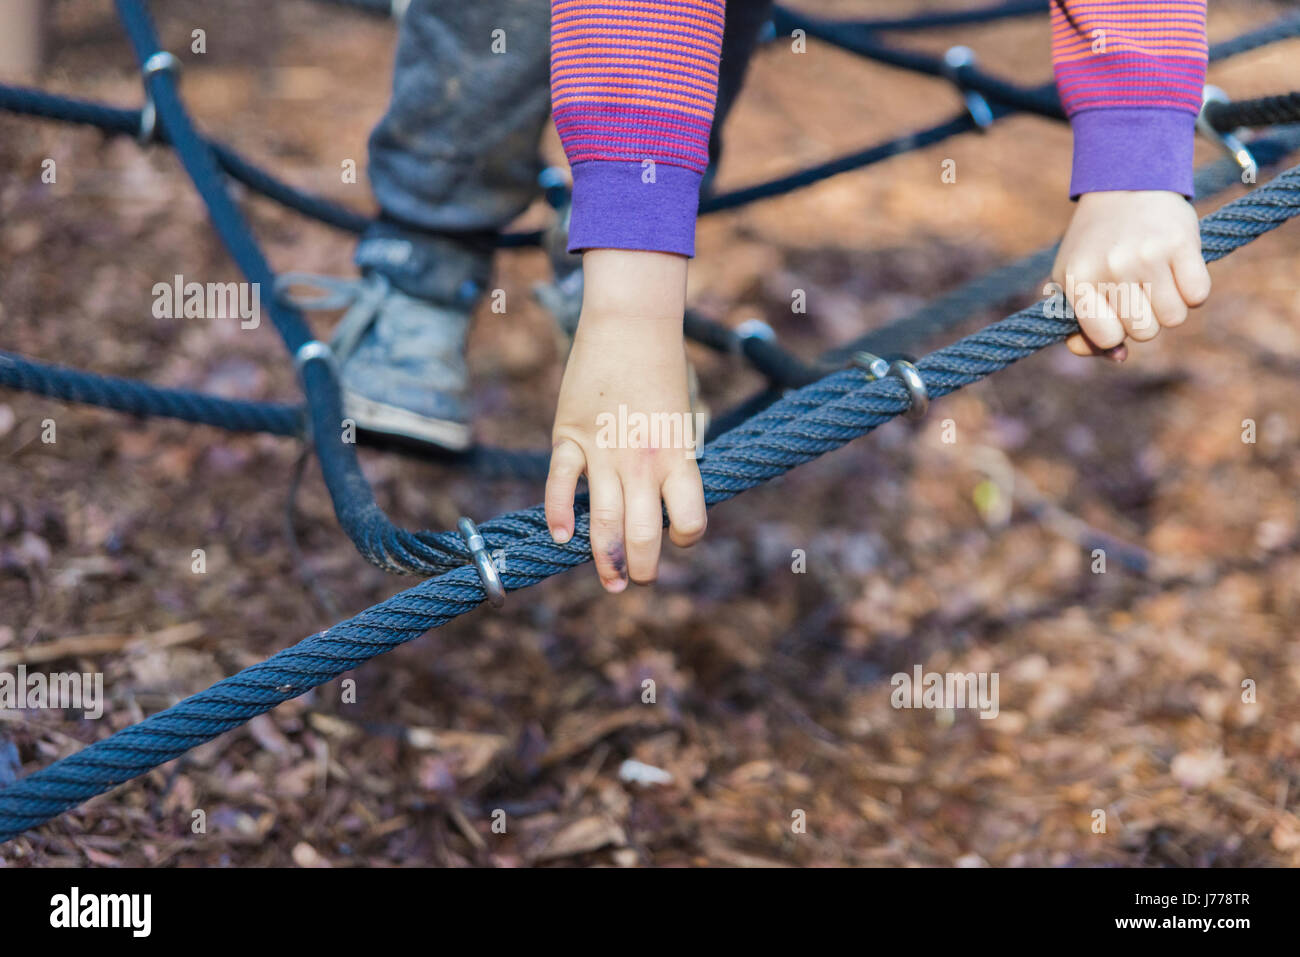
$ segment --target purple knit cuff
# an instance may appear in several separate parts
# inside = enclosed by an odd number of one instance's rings
[[[1193,155],[1196,116],[1187,112],[1162,108],[1107,108],[1081,111],[1070,118],[1073,131],[1073,173],[1070,191],[1071,199],[1088,192],[1122,190],[1168,190],[1193,199]]]
[[[569,252],[600,248],[666,252],[690,257],[694,255],[695,228],[702,174],[683,167],[657,163],[645,169],[640,161],[580,161],[573,165],[573,189],[569,244]]]

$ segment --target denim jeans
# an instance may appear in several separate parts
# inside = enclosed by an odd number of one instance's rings
[[[382,215],[360,241],[355,258],[360,268],[382,272],[403,292],[443,303],[471,304],[489,282],[494,236],[540,196],[538,144],[549,115],[549,0],[411,0],[399,29],[390,105],[369,139],[369,178]],[[729,0],[720,71],[718,104],[709,154],[716,163],[719,147],[718,131],[742,85],[745,69],[770,12],[772,0]]]

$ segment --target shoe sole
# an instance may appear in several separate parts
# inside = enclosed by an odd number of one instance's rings
[[[407,410],[370,399],[357,393],[345,390],[342,397],[345,415],[353,420],[364,430],[425,442],[453,451],[465,451],[473,443],[469,424],[424,416]]]

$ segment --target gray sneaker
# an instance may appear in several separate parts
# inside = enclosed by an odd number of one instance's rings
[[[276,280],[276,295],[303,310],[346,310],[334,331],[330,344],[339,365],[344,413],[362,429],[427,442],[458,452],[471,444],[468,371],[465,356],[470,310],[439,305],[401,293],[381,273],[371,272],[357,280],[287,272]],[[288,288],[306,286],[321,290],[318,296],[289,296]]]

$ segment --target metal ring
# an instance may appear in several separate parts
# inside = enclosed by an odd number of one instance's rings
[[[1216,143],[1234,159],[1244,174],[1243,182],[1254,183],[1258,174],[1258,163],[1244,142],[1233,131],[1219,131],[1210,123],[1206,113],[1206,107],[1213,103],[1231,103],[1230,97],[1221,89],[1212,85],[1206,85],[1203,90],[1203,97],[1201,110],[1197,117],[1196,129],[1209,139]]]
[[[858,351],[852,355],[852,364],[866,371],[872,380],[883,378],[889,374],[890,368],[889,361],[866,351]]]
[[[330,346],[317,340],[309,340],[296,351],[294,358],[295,369],[300,375],[307,362],[314,360],[322,360],[328,363],[332,368],[335,364],[335,356]]]
[[[744,343],[749,339],[772,342],[776,341],[776,333],[770,325],[758,318],[750,318],[741,322],[734,330],[734,337],[732,341],[732,351],[739,355],[744,355]]]
[[[962,82],[960,71],[965,68],[974,67],[975,55],[969,47],[959,45],[949,48],[943,56],[943,75],[957,87],[962,96],[969,114],[976,125],[981,131],[986,130],[994,124],[994,113],[987,100],[981,93],[967,88]]]
[[[141,69],[142,77],[147,80],[156,73],[167,71],[178,73],[181,67],[181,63],[178,58],[168,51],[157,51],[148,57],[144,62]]]
[[[136,135],[137,142],[141,145],[148,145],[156,141],[157,133],[157,113],[152,97],[147,97],[141,109],[140,120],[140,125]]]
[[[156,141],[158,132],[157,111],[153,98],[148,92],[148,81],[153,75],[163,72],[179,73],[181,64],[178,58],[166,51],[158,51],[146,59],[141,68],[141,74],[146,88],[146,99],[141,109],[140,126],[135,138],[142,145],[147,145]]]
[[[545,197],[552,207],[557,209],[561,206],[566,204],[570,189],[570,181],[565,171],[555,166],[547,166],[539,173],[537,179],[538,184],[543,190]]]
[[[973,65],[975,61],[973,49],[963,45],[956,45],[946,50],[943,56],[943,63],[944,75],[955,83],[958,79],[958,71],[962,68]]]
[[[775,332],[769,324],[757,318],[750,318],[741,322],[735,329],[736,336],[741,339],[748,339],[752,338],[767,341],[774,341],[776,337]]]
[[[893,361],[888,367],[887,374],[900,379],[909,393],[911,404],[908,413],[908,418],[919,419],[925,416],[929,406],[929,397],[927,388],[923,379],[914,364],[906,360],[900,359]]]
[[[485,541],[474,522],[469,517],[460,517],[458,524],[458,530],[467,547],[470,551],[488,601],[494,607],[499,607],[505,602],[506,592],[495,564],[488,553]]]

